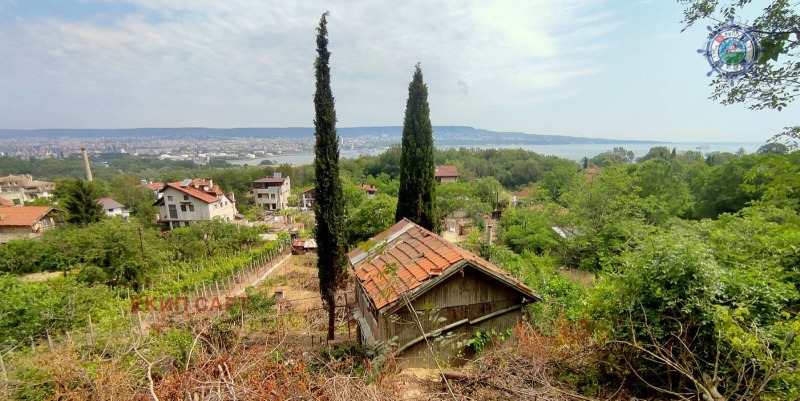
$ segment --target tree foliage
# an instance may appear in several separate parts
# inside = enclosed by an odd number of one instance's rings
[[[317,57],[315,62],[316,88],[314,97],[315,115],[315,175],[316,179],[314,208],[317,220],[316,235],[318,246],[318,271],[320,282],[320,290],[329,310],[328,339],[334,339],[334,330],[335,292],[345,281],[347,263],[345,229],[345,208],[339,171],[339,158],[338,139],[336,129],[336,116],[330,78],[327,21],[328,12],[321,16],[317,34]]]
[[[400,188],[396,213],[396,221],[406,218],[429,230],[436,232],[440,231],[440,222],[436,212],[435,199],[436,183],[434,178],[435,168],[433,136],[433,131],[430,119],[430,110],[427,98],[428,92],[419,63],[417,64],[412,80],[409,85],[409,95],[407,100],[402,137],[402,149],[400,175]]]
[[[758,36],[761,52],[761,56],[755,65],[754,72],[742,78],[734,85],[730,85],[728,80],[718,77],[711,84],[713,88],[712,99],[718,100],[723,104],[746,103],[751,110],[772,109],[781,110],[789,105],[800,93],[800,37],[800,15],[797,10],[797,3],[790,0],[776,0],[768,3],[753,21],[744,21],[746,25],[755,27],[754,31]],[[687,27],[704,20],[711,20],[720,25],[730,18],[735,18],[740,11],[749,7],[756,7],[751,0],[735,0],[727,3],[716,0],[680,0],[681,4],[685,5],[684,22]],[[787,127],[784,132],[775,136],[773,140],[797,141],[800,137],[800,127]]]
[[[102,206],[97,201],[100,197],[99,192],[92,183],[80,179],[76,179],[65,183],[63,206],[67,214],[66,220],[70,223],[84,225],[100,221],[105,215]]]
[[[378,193],[371,199],[365,200],[349,219],[347,224],[348,230],[348,237],[351,244],[355,244],[373,237],[388,228],[393,224],[396,211],[397,199],[385,194]]]

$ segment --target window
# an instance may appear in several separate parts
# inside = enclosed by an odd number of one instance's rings
[[[189,204],[191,205],[188,205],[189,212],[194,212],[195,210],[195,206],[193,204]]]
[[[182,212],[186,212],[187,210],[187,206],[185,205],[181,205],[181,210]]]
[[[175,205],[169,205],[169,212],[170,218],[175,219],[179,218],[178,217],[177,210],[177,206]]]
[[[174,200],[173,199],[173,197],[171,196],[167,196],[167,200],[170,201]]]
[[[183,195],[183,199],[186,201],[190,200],[189,199],[189,196],[187,195]]]

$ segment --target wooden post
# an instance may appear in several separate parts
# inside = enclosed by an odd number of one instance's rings
[[[214,283],[215,283],[216,293],[219,298],[220,294],[219,285],[217,280],[215,280]]]
[[[50,335],[49,330],[46,330],[46,334],[48,345],[49,351],[52,352],[53,350],[53,345],[52,340]]]
[[[207,297],[205,281],[203,281],[202,284],[202,288],[203,296],[206,297]]]
[[[87,320],[90,337],[90,343],[93,348],[95,345],[95,336],[92,321],[91,316],[92,315],[88,314],[88,318]]]
[[[345,306],[346,308],[345,313],[345,317],[347,325],[348,331],[348,339],[351,339],[351,333],[350,320],[348,315],[349,311],[349,306],[347,294],[345,292]]]
[[[31,345],[31,349],[32,353],[35,353],[36,351],[35,342],[32,336],[30,336]]]
[[[0,354],[0,374],[2,374],[2,379],[3,383],[2,390],[3,388],[2,394],[5,395],[8,393],[8,378],[7,373],[2,354]]]
[[[140,246],[142,259],[144,262],[146,259],[145,252],[143,244],[142,233],[142,229],[140,226],[138,229],[138,234],[140,242]],[[163,265],[161,271],[163,275]]]
[[[140,336],[144,336],[143,326],[142,322],[141,313],[138,309],[136,312],[137,321],[140,335]]]

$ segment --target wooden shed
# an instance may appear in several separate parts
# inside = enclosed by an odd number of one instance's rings
[[[459,247],[408,220],[402,220],[349,254],[350,264],[354,271],[356,305],[354,316],[359,325],[359,340],[366,345],[393,344],[401,357],[403,367],[435,367],[434,358],[454,365],[464,360],[455,356],[469,356],[469,348],[455,346],[458,342],[470,339],[475,332],[494,330],[499,333],[514,327],[524,305],[541,299],[532,290],[498,267]],[[438,341],[442,336],[449,337],[450,341]],[[430,351],[429,344],[434,350],[434,356]]]

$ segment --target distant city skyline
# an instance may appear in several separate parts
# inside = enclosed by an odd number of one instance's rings
[[[742,104],[724,106],[710,99],[708,64],[695,51],[705,42],[707,20],[681,33],[682,6],[675,1],[547,0],[524,2],[436,1],[415,0],[393,4],[360,0],[342,3],[245,0],[0,0],[0,129],[186,127],[310,127],[313,120],[315,30],[321,13],[328,11],[333,88],[340,127],[401,126],[408,85],[416,62],[420,62],[428,85],[433,125],[471,126],[494,131],[674,142],[763,142],[786,126],[800,124],[800,105],[792,104],[782,111],[750,111]],[[762,0],[747,8],[751,11],[769,3]]]

